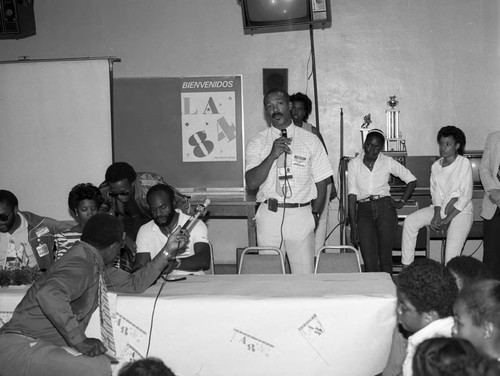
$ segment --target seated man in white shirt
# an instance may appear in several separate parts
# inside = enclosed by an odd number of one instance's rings
[[[134,264],[135,268],[140,268],[156,256],[161,250],[166,243],[170,235],[178,226],[182,226],[187,222],[190,217],[178,209],[174,209],[174,193],[169,186],[163,184],[159,184],[150,188],[147,194],[146,199],[153,220],[143,225],[139,230],[136,241],[137,245],[137,251]],[[200,220],[196,219],[193,226],[190,229],[190,238],[189,242],[186,246],[179,249],[177,259],[177,268],[172,273],[173,275],[204,274],[204,270],[210,269],[210,258],[211,258],[207,235],[207,226]]]

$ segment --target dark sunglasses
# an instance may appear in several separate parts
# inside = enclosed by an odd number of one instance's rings
[[[128,196],[130,195],[130,191],[122,191],[118,192],[109,192],[109,196],[112,197],[124,196]]]
[[[14,209],[11,209],[8,214],[0,214],[0,221],[2,222],[4,222],[8,221],[9,218],[11,213],[12,213]]]

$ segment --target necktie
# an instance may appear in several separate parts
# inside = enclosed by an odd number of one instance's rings
[[[101,338],[103,343],[106,347],[112,354],[116,354],[114,337],[109,304],[106,285],[104,279],[102,275],[100,275],[99,282],[99,306],[100,314],[101,334]]]

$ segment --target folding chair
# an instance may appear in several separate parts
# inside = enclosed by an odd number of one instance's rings
[[[282,251],[280,249],[273,247],[248,247],[240,250],[241,254],[239,256],[238,274],[285,274],[285,258]]]
[[[204,272],[206,273],[204,274],[211,275],[215,274],[214,271],[214,257],[213,246],[211,242],[208,242],[210,251],[210,268]]]
[[[317,251],[315,259],[316,259],[314,273],[354,273],[361,272],[361,258],[359,250],[351,246],[345,245],[338,246],[323,246]]]

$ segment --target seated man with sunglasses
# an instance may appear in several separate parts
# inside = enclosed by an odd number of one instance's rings
[[[37,267],[43,271],[49,268],[54,262],[53,250],[54,246],[54,234],[70,229],[72,225],[61,222],[26,211],[21,212],[18,208],[18,199],[12,192],[5,190],[0,190],[0,267],[7,269],[17,269],[24,266]]]
[[[136,172],[132,166],[125,162],[117,162],[108,167],[105,176],[105,182],[100,185],[101,192],[104,200],[99,212],[109,212],[122,220],[128,237],[135,242],[140,227],[152,219],[146,200],[146,196],[149,189],[156,184],[166,184],[162,177],[158,174],[147,172]],[[187,197],[175,190],[175,207],[187,212],[189,209],[189,203]]]

